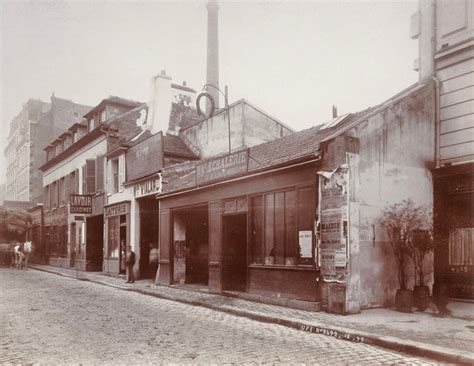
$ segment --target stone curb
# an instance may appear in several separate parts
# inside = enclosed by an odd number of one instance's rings
[[[206,301],[192,300],[184,297],[165,294],[156,291],[123,286],[111,284],[103,281],[91,279],[85,276],[73,275],[66,274],[42,268],[30,267],[32,269],[74,279],[96,283],[114,288],[138,293],[163,299],[191,305],[203,307],[237,316],[248,318],[256,321],[276,324],[307,332],[329,336],[343,340],[372,345],[420,357],[430,358],[439,361],[450,363],[472,365],[474,364],[474,354],[445,348],[414,341],[406,340],[402,340],[394,337],[378,335],[362,331],[354,331],[353,329],[338,327],[326,324],[317,324],[304,322],[282,317],[276,317],[256,312],[245,310],[241,310],[220,305],[215,305]]]

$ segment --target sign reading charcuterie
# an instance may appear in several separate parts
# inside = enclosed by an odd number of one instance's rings
[[[213,181],[220,180],[227,178],[247,172],[248,166],[248,150],[249,149],[233,153],[220,157],[214,158],[197,165],[196,168],[196,181],[198,185],[201,184]]]
[[[70,196],[70,213],[81,214],[91,214],[92,212],[92,196],[90,195],[72,194]]]

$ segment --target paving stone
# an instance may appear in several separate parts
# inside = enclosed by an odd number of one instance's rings
[[[0,328],[2,332],[0,354],[0,361],[4,363],[15,363],[66,364],[71,363],[94,364],[141,364],[176,363],[253,364],[308,363],[312,364],[345,363],[373,364],[430,363],[428,359],[413,357],[367,345],[349,342],[321,335],[304,332],[275,324],[263,323],[205,308],[157,298],[104,286],[91,282],[80,281],[37,271],[22,271],[0,268]]]

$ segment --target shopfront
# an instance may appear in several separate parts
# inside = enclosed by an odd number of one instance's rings
[[[197,189],[174,194],[157,196],[160,202],[160,261],[159,284],[199,284],[207,286],[210,291],[219,293],[223,291],[240,292],[276,303],[316,303],[319,299],[317,284],[315,225],[317,201],[317,161],[312,160],[252,176],[245,176],[248,162],[246,153],[220,163],[217,158],[208,163],[207,167],[197,166],[195,178],[198,183]],[[213,169],[219,172],[208,172]]]
[[[449,296],[457,299],[474,300],[474,214],[473,210],[474,204],[474,168],[472,164],[442,169],[434,172],[435,202],[435,230],[437,242],[435,249],[435,282],[447,284],[449,291]]]
[[[132,187],[133,194],[138,212],[138,221],[133,222],[131,226],[137,226],[139,246],[139,274],[141,279],[155,279],[158,267],[158,234],[159,230],[158,221],[158,202],[154,196],[161,191],[161,174],[156,173],[149,177],[126,184]]]
[[[32,262],[43,264],[47,261],[44,236],[44,232],[43,205],[37,205],[28,210],[32,218],[31,224],[28,227],[26,236],[26,240],[31,241],[34,249],[33,253],[33,257],[31,259]]]
[[[60,267],[69,267],[70,265],[68,258],[68,206],[64,206],[51,210],[46,210],[44,214],[45,251],[49,258],[49,265]]]
[[[123,201],[117,203],[111,204],[104,207],[105,239],[103,265],[103,272],[111,274],[125,274],[124,255],[126,246],[130,244],[130,201]]]

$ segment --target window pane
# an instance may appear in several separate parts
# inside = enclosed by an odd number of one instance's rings
[[[119,217],[108,218],[108,255],[109,257],[118,258],[119,256]]]
[[[262,196],[251,197],[251,242],[252,264],[263,264],[262,247],[263,249],[263,213]]]
[[[313,197],[313,188],[306,188],[298,190],[298,231],[313,231],[313,212],[314,208]],[[304,264],[311,264],[315,261],[311,258],[300,258],[299,263]],[[298,245],[298,252],[300,252],[300,249]],[[314,252],[313,255],[314,258]]]
[[[284,265],[285,247],[285,206],[285,192],[279,192],[275,194],[275,216],[274,220],[275,224],[274,248],[274,257],[275,255],[274,264]]]
[[[274,256],[274,212],[275,214],[274,207],[274,194],[266,194],[265,197],[265,239],[264,252],[265,260],[266,264],[273,264]]]
[[[285,194],[285,229],[286,243],[285,252],[286,260],[285,264],[297,264],[296,259],[298,256],[297,244],[296,237],[297,237],[296,230],[296,191],[286,191]]]

